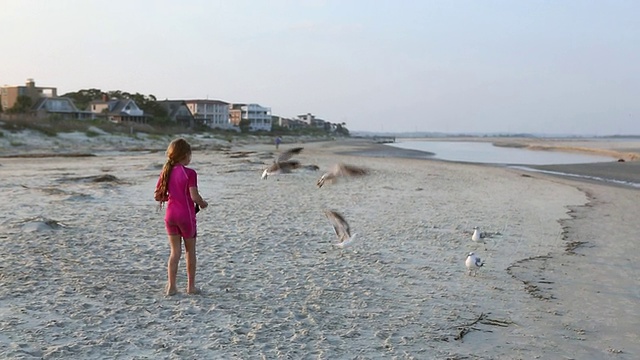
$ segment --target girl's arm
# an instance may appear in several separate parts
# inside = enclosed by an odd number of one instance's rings
[[[203,209],[207,207],[209,205],[208,204],[200,195],[197,187],[190,187],[189,190],[192,200],[197,204]]]

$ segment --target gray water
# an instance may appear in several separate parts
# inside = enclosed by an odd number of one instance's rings
[[[600,162],[610,162],[616,160],[610,157],[569,153],[554,151],[538,151],[506,147],[498,147],[488,142],[446,141],[403,141],[387,145],[399,148],[415,150],[433,153],[432,158],[449,161],[510,165],[546,165],[569,164],[591,163]]]
[[[488,142],[450,141],[403,141],[398,143],[386,144],[393,147],[420,151],[433,154],[430,158],[448,161],[452,161],[491,164],[506,166],[523,170],[595,181],[627,186],[640,189],[640,183],[605,177],[583,175],[554,171],[536,169],[526,166],[545,165],[578,164],[617,161],[610,157],[569,153],[554,151],[539,151],[505,147],[497,147]]]

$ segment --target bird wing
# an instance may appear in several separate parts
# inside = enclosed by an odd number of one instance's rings
[[[301,165],[299,161],[294,160],[291,160],[287,161],[276,163],[280,169],[282,173],[290,173],[292,169],[295,169],[300,167]]]
[[[298,154],[304,149],[301,147],[297,147],[295,148],[289,149],[283,152],[277,157],[275,161],[278,162],[283,162],[289,160],[293,155]]]
[[[351,165],[343,164],[342,163],[337,165],[340,173],[345,176],[362,176],[368,174],[368,170],[367,169]]]
[[[335,232],[340,241],[351,236],[350,233],[350,228],[348,224],[342,215],[334,211],[328,210],[324,212],[332,224]]]
[[[328,172],[324,174],[317,180],[316,184],[318,188],[321,188],[325,183],[331,183],[335,177],[332,172]]]
[[[270,172],[274,172],[280,169],[280,164],[278,163],[272,163],[274,164],[270,164],[267,168],[267,171]]]

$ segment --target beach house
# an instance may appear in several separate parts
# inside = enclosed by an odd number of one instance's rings
[[[36,115],[39,118],[45,118],[54,116],[60,119],[91,119],[93,114],[88,111],[82,111],[78,109],[72,99],[65,97],[58,97],[52,98],[48,97],[44,97],[39,99],[31,108],[31,113]]]
[[[26,97],[30,99],[30,104],[32,105],[42,98],[53,98],[57,97],[57,88],[53,87],[39,87],[35,86],[35,81],[32,79],[27,79],[26,84],[24,85],[13,86],[5,85],[0,89],[0,94],[2,110],[6,111],[14,107],[18,102],[20,97]]]
[[[90,101],[88,110],[93,114],[93,118],[102,118],[117,123],[128,122],[143,123],[147,123],[148,118],[133,100],[129,99],[109,99],[106,95],[100,100]]]
[[[232,125],[229,120],[229,103],[220,100],[198,99],[193,99],[189,100],[184,100],[185,104],[192,114],[197,124],[198,123],[212,128],[225,129],[230,129]]]
[[[91,119],[91,112],[79,110],[71,98],[57,96],[57,88],[53,87],[36,87],[34,79],[27,79],[25,86],[10,86],[6,85],[0,88],[0,104],[4,112],[11,112],[13,108],[18,114],[24,114],[33,115],[39,118],[45,118],[53,116],[60,119]]]
[[[196,124],[195,119],[185,101],[181,100],[165,100],[163,101],[158,101],[158,104],[166,110],[169,120],[183,126],[191,128]]]
[[[307,126],[305,123],[298,119],[287,118],[280,116],[274,116],[276,115],[272,116],[272,124],[275,124],[283,128],[291,130],[303,128]]]
[[[240,122],[244,120],[244,121],[248,122],[250,131],[271,131],[272,125],[271,109],[267,107],[264,107],[258,104],[231,104],[229,109],[230,117],[230,121],[236,126],[240,126]]]

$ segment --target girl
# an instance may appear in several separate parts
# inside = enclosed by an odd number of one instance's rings
[[[204,210],[209,204],[200,196],[197,186],[197,175],[195,170],[186,167],[191,162],[191,147],[186,140],[180,138],[171,142],[166,150],[167,159],[157,182],[154,196],[156,201],[160,202],[161,207],[166,202],[165,224],[170,244],[170,254],[168,262],[168,282],[166,288],[166,295],[170,296],[177,293],[176,284],[177,271],[181,254],[181,240],[183,240],[186,253],[187,281],[187,293],[192,295],[200,292],[195,286],[196,260],[196,220],[194,203]]]

